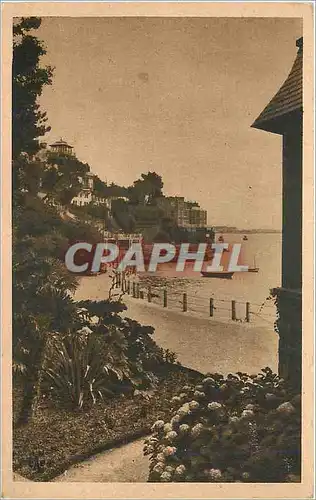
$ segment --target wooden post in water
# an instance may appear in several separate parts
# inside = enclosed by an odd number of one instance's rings
[[[129,296],[131,291],[130,284],[130,280],[128,280],[127,287],[127,292]]]
[[[151,292],[151,288],[149,285],[148,290],[148,295],[147,293],[148,302],[150,303],[152,299]]]
[[[140,285],[141,284],[137,283],[136,288],[136,298],[139,299],[140,297]]]
[[[163,291],[163,307],[167,307],[167,291],[165,288]]]
[[[185,293],[183,293],[183,312],[186,312],[187,310],[187,294]]]
[[[214,313],[214,300],[215,299],[211,298],[210,297],[209,310],[210,317],[213,317]]]
[[[246,322],[250,322],[250,303],[248,302],[246,302]]]
[[[231,305],[231,318],[234,322],[236,319],[236,301],[234,300],[232,300]]]
[[[136,298],[136,284],[133,280],[132,289],[132,294],[133,298]]]
[[[140,299],[144,299],[144,292],[145,291],[141,290],[139,292],[139,297]]]

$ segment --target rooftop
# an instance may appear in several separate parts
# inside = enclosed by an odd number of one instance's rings
[[[302,112],[303,108],[302,81],[303,65],[303,38],[299,38],[296,43],[298,50],[297,55],[291,70],[287,78],[279,90],[264,109],[252,125],[253,128],[261,129],[277,133],[282,133],[283,129],[282,124],[284,125],[284,120],[288,120],[289,116],[297,113],[298,112]]]
[[[52,144],[49,145],[52,147],[61,146],[65,146],[71,148],[72,148],[74,147],[70,145],[65,141],[61,138],[60,139],[60,140],[55,142]]]

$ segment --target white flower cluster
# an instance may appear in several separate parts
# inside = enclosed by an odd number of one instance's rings
[[[197,401],[193,400],[189,403],[189,406],[190,410],[194,411],[195,410],[199,409],[200,405]]]
[[[178,435],[177,432],[173,431],[171,431],[166,434],[166,439],[170,442],[171,442],[175,441]]]
[[[218,410],[222,408],[222,404],[218,402],[212,401],[214,402],[209,403],[207,406],[208,409],[212,411],[214,411]]]
[[[220,469],[216,469],[212,468],[213,469],[208,469],[203,472],[213,481],[218,481],[221,479],[222,475],[222,473]]]
[[[153,432],[158,431],[163,429],[165,424],[163,420],[157,420],[153,425],[151,428],[152,433]]]
[[[190,431],[190,426],[186,424],[181,424],[179,427],[179,433],[183,435],[188,434]]]
[[[246,409],[242,411],[241,416],[243,418],[248,419],[248,418],[250,419],[254,417],[254,413],[253,410],[248,410]]]
[[[196,437],[200,436],[204,428],[203,424],[199,423],[198,423],[193,427],[192,428],[191,433],[192,437],[196,438]]]
[[[184,417],[191,414],[191,412],[190,408],[189,403],[186,403],[182,405],[177,412],[177,413],[180,417]]]
[[[289,414],[290,414],[296,411],[293,405],[289,402],[285,402],[277,407],[276,411],[280,413]]]

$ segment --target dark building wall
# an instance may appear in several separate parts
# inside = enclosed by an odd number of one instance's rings
[[[302,351],[302,124],[301,119],[292,122],[283,135],[283,228],[282,235],[283,239],[282,246],[282,287],[275,290],[278,308],[278,317],[277,324],[279,335],[279,374],[284,378],[288,378],[293,386],[300,390],[301,386]]]
[[[282,235],[283,239],[282,250],[282,287],[292,289],[301,289],[302,285],[302,132],[300,123],[296,123],[290,132],[285,133],[283,137],[283,226]]]

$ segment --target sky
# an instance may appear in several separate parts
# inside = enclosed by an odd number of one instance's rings
[[[280,136],[250,128],[253,122],[286,79],[296,56],[296,39],[303,35],[300,19],[272,18],[101,18],[44,17],[38,35],[45,43],[47,54],[41,61],[54,67],[53,85],[45,88],[40,99],[41,108],[48,113],[48,124],[53,128],[44,140],[50,143],[61,137],[73,145],[78,158],[87,163],[101,179],[127,186],[147,171],[154,171],[163,177],[165,195],[183,196],[189,200],[196,200],[207,211],[209,225],[227,225],[242,228],[281,228],[282,140]]]

